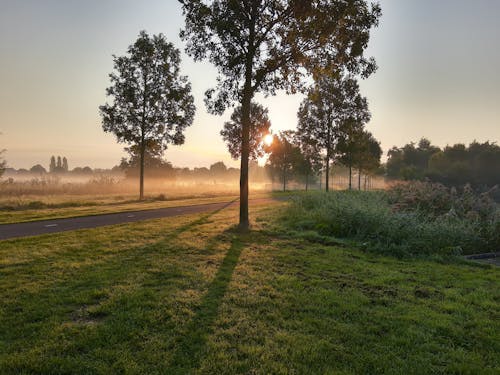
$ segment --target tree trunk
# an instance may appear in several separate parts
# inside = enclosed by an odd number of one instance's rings
[[[250,112],[251,94],[245,91],[242,106],[242,139],[241,156],[240,179],[240,209],[239,228],[245,230],[249,228],[249,204],[248,200],[249,188],[248,175],[249,177],[249,144]]]
[[[358,190],[361,191],[361,171],[362,173],[361,169],[358,169]]]
[[[308,184],[309,180],[308,182],[309,178],[308,180],[309,175],[310,174],[306,173],[306,180],[305,189],[307,193],[308,189]]]
[[[328,193],[329,189],[329,158],[327,155],[326,164],[326,179],[325,184],[326,190]]]
[[[286,192],[286,170],[284,167],[282,172],[283,182],[283,192]]]
[[[250,148],[249,144],[250,132],[250,109],[251,103],[254,93],[254,89],[252,86],[253,70],[255,51],[254,43],[255,41],[255,33],[257,12],[257,8],[253,6],[250,20],[248,49],[246,54],[245,69],[245,80],[243,88],[242,107],[242,135],[241,156],[240,179],[240,209],[239,228],[242,230],[248,230],[249,226],[249,203],[248,199],[249,191],[249,184],[248,180],[249,174],[249,162]]]
[[[144,200],[144,164],[145,150],[145,146],[144,141],[142,141],[140,147],[140,200]]]
[[[349,165],[349,181],[348,186],[349,190],[352,190],[352,166],[350,162]]]

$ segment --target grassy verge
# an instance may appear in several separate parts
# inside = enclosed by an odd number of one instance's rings
[[[293,373],[313,374],[334,373],[449,373],[494,374],[500,369],[499,270],[493,267],[453,262],[442,264],[426,260],[400,260],[344,247],[322,244],[284,233],[276,221],[283,203],[276,203],[271,206],[252,206],[252,216],[255,220],[253,232],[240,235],[232,229],[238,214],[234,208],[207,214],[187,216],[0,242],[0,373],[176,374]]]
[[[318,192],[306,194],[295,194],[292,198],[292,204],[283,216],[283,221],[292,229],[309,232],[313,235],[334,239],[340,238],[355,241],[361,246],[378,253],[402,257],[407,256],[415,257],[444,256],[496,251],[500,245],[500,208],[493,206],[491,214],[484,219],[473,217],[461,217],[447,213],[437,216],[416,208],[402,210],[391,204],[386,192],[335,191],[330,193]]]

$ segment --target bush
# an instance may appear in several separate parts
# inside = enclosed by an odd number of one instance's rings
[[[429,203],[419,197],[420,204],[415,204],[413,210],[407,201],[395,201],[392,193],[372,192],[342,191],[329,193],[314,193],[294,196],[292,202],[283,218],[286,224],[296,230],[314,231],[321,235],[355,240],[360,242],[362,246],[373,251],[400,256],[412,256],[438,254],[454,254],[480,252],[495,250],[495,246],[499,246],[498,231],[498,209],[496,209],[496,219],[485,225],[484,221],[456,215],[436,214],[437,211],[444,212],[448,203],[441,191],[430,197]]]

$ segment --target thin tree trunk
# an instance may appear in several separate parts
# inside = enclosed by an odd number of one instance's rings
[[[362,173],[361,169],[358,169],[358,190],[361,191],[361,171]]]
[[[286,192],[286,171],[284,166],[283,169],[282,173],[283,181],[283,192]]]
[[[327,193],[329,190],[329,158],[327,155],[326,164],[326,179],[325,184]]]
[[[349,163],[349,181],[348,186],[349,190],[352,190],[352,166],[350,162]]]
[[[308,180],[309,180],[308,178],[309,176],[307,172],[306,174],[306,182],[305,189],[307,193],[308,189]]]
[[[140,200],[144,200],[144,164],[145,150],[145,146],[144,141],[141,142],[140,151]]]

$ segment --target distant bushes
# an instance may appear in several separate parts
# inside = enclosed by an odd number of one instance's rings
[[[18,181],[10,178],[0,182],[0,197],[20,197],[26,195],[60,195],[64,194],[79,195],[97,194],[107,192],[119,193],[123,190],[121,181],[113,177],[104,175],[97,175],[90,178],[85,178],[63,179],[59,176],[55,175],[43,175],[43,176],[22,181]]]
[[[399,256],[425,256],[433,254],[467,254],[480,252],[495,251],[500,248],[500,212],[498,206],[485,195],[476,196],[471,190],[464,189],[461,193],[438,184],[414,183],[405,185],[399,185],[387,192],[369,192],[347,191],[305,194],[295,196],[284,217],[286,224],[296,230],[315,231],[320,235],[355,240],[371,251]]]

